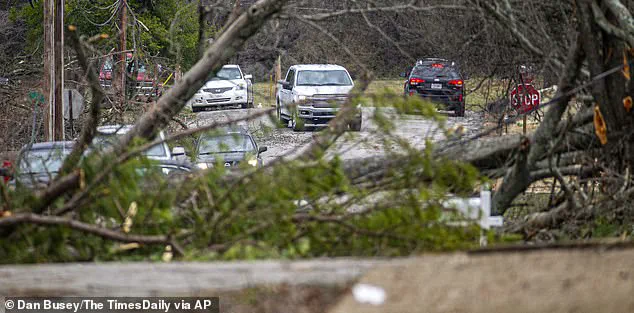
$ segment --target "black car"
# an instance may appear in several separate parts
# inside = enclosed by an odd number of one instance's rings
[[[456,116],[464,116],[465,110],[464,81],[463,77],[459,69],[455,63],[444,59],[430,58],[419,60],[416,64],[408,73],[402,73],[401,77],[407,77],[404,88],[405,95],[414,96],[421,96],[433,102],[439,103],[444,105],[446,110],[454,112]]]
[[[213,166],[218,163],[226,167],[236,167],[242,164],[247,164],[254,167],[261,167],[263,164],[260,154],[267,151],[267,147],[259,147],[247,129],[239,128],[228,128],[207,133],[203,133],[198,139],[196,143],[195,160],[196,166],[201,169],[206,169]]]

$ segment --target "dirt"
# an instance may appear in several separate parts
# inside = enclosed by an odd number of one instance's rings
[[[283,312],[306,313],[323,313],[329,310],[347,290],[348,286],[299,286],[279,285],[262,288],[252,288],[236,292],[232,292],[220,295],[220,312],[243,313],[276,313]]]
[[[277,127],[276,123],[271,117],[265,116],[241,124],[249,128],[256,138],[258,145],[267,147],[268,151],[262,155],[265,164],[280,157],[297,155],[310,143],[318,131],[295,132],[285,127]],[[350,159],[385,154],[385,146],[382,142],[382,133],[373,121],[372,117],[376,109],[372,108],[364,108],[361,132],[350,132],[340,138],[332,149],[331,156],[337,154],[344,159]],[[387,111],[385,113],[395,121],[395,128],[393,134],[416,148],[420,149],[424,147],[426,140],[437,142],[447,138],[436,122],[414,115],[398,116]],[[265,109],[249,109],[247,110],[233,110],[199,112],[193,124],[200,126],[234,119],[242,118]],[[481,130],[483,114],[467,111],[465,117],[447,117],[446,128],[456,128],[462,125],[464,130],[463,136],[473,135]],[[387,147],[399,149],[395,142],[390,142]]]
[[[634,282],[634,250],[630,248],[609,250],[598,245],[596,248],[576,249],[552,249],[531,251],[501,252],[475,254],[463,253],[422,256],[400,267],[383,268],[379,266],[365,275],[360,282],[383,290],[386,296],[383,303],[376,305],[361,303],[365,299],[353,296],[350,291],[330,313],[380,312],[385,313],[432,312],[472,313],[483,312],[579,312],[634,312]]]

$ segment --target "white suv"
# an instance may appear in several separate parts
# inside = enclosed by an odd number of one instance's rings
[[[189,102],[193,112],[198,112],[206,108],[240,107],[243,108],[253,107],[253,98],[252,75],[244,75],[238,65],[225,65],[217,72],[215,76],[211,76],[204,86],[199,90]]]
[[[277,115],[281,122],[286,123],[295,130],[301,130],[307,127],[325,126],[329,121],[335,117],[340,107],[348,98],[348,94],[354,86],[353,80],[348,72],[344,67],[337,65],[295,65],[290,67],[284,80],[278,82],[279,86],[276,98]],[[349,128],[356,131],[360,130],[362,121],[361,110],[358,110],[354,122],[350,123]]]

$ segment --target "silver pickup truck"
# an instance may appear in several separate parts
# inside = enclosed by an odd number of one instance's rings
[[[341,106],[348,98],[348,94],[355,85],[346,68],[338,65],[295,65],[290,67],[284,80],[279,81],[278,91],[276,98],[277,115],[281,122],[286,123],[296,131],[311,127],[325,126],[329,121],[335,117]],[[360,131],[362,120],[361,110],[358,109],[353,122],[349,123],[349,129],[356,131]]]

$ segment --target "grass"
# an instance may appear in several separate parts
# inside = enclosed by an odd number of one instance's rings
[[[478,90],[466,96],[466,105],[468,110],[482,110],[487,102],[497,99],[503,95],[506,87],[505,81],[486,81]],[[372,82],[366,91],[366,95],[388,92],[396,94],[403,94],[404,79],[395,79],[393,80],[376,80]],[[268,83],[254,83],[254,102],[256,106],[261,103],[263,107],[270,106],[274,106],[275,96],[275,85]],[[481,80],[474,78],[465,82],[466,90],[474,89]]]
[[[275,106],[275,85],[268,83],[254,83],[254,105],[257,107],[260,103],[264,107],[271,106]]]

